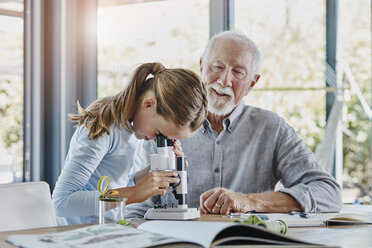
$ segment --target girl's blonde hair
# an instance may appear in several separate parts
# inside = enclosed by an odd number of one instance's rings
[[[125,127],[129,130],[131,130],[128,123],[133,121],[136,109],[139,105],[142,94],[149,90],[153,91],[157,100],[157,105],[156,112],[165,119],[173,121],[176,125],[183,126],[188,124],[192,131],[197,130],[203,122],[207,112],[207,101],[205,88],[198,75],[191,71],[186,69],[167,69],[160,63],[145,63],[138,67],[134,73],[127,88],[116,95],[111,97],[106,97],[98,99],[92,103],[85,109],[78,103],[78,113],[69,115],[70,121],[77,122],[77,126],[85,125],[88,130],[88,135],[89,139],[95,139],[100,137],[105,133],[110,134],[109,130],[112,124],[119,128]]]

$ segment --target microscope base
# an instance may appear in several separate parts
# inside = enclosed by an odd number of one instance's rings
[[[168,220],[183,220],[200,218],[200,213],[198,209],[196,208],[190,208],[184,209],[174,208],[158,209],[150,208],[146,213],[144,217],[145,219]]]

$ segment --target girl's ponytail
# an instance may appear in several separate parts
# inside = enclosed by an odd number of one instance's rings
[[[85,109],[78,104],[78,114],[69,114],[70,121],[77,122],[77,126],[85,125],[88,130],[89,139],[95,139],[100,137],[105,133],[110,134],[110,128],[113,124],[118,128],[126,127],[130,131],[129,122],[133,121],[136,110],[141,99],[142,94],[149,90],[153,91],[157,100],[157,114],[168,120],[172,121],[179,126],[188,124],[191,130],[195,131],[202,123],[207,113],[207,108],[206,92],[204,86],[197,75],[193,71],[182,69],[167,69],[160,63],[145,63],[138,67],[134,73],[127,88],[115,96],[98,99]]]

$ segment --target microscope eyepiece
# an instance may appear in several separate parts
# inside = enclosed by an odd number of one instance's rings
[[[156,135],[157,148],[158,147],[166,147],[167,145],[167,139],[163,134],[160,134]]]

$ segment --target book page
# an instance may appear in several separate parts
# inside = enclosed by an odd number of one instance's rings
[[[205,247],[210,247],[211,244],[214,238],[220,231],[229,226],[233,225],[237,225],[236,223],[224,222],[210,222],[188,221],[147,221],[136,228],[146,231],[164,235],[168,235],[179,239],[187,241],[194,242]]]
[[[372,224],[372,214],[362,213],[340,213],[329,219],[328,219],[327,223],[330,225],[334,223],[335,224],[340,224],[341,222],[345,224]]]
[[[28,248],[73,247],[77,248],[82,247],[98,248],[99,247],[145,247],[179,242],[179,240],[174,238],[141,231],[131,227],[113,224],[109,224],[105,225],[94,225],[69,231],[56,233],[36,235],[9,235],[6,241],[17,246]]]
[[[217,245],[231,245],[264,244],[279,245],[302,244],[310,244],[283,235],[268,231],[266,229],[252,225],[246,225],[229,222],[215,222],[193,221],[147,221],[136,228],[150,232],[151,232],[174,237],[183,240],[196,243],[205,247],[213,247]]]

